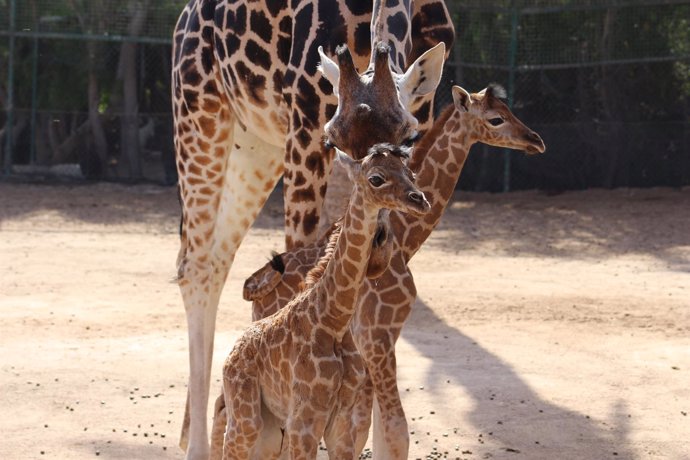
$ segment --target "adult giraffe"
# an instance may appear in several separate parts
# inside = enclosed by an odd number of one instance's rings
[[[368,2],[351,0],[191,0],[180,15],[174,37],[172,84],[175,145],[182,207],[181,246],[177,261],[178,279],[186,310],[190,345],[190,374],[188,400],[189,437],[183,432],[181,445],[187,448],[187,459],[208,457],[207,408],[216,314],[220,295],[239,245],[278,179],[284,173],[286,247],[298,247],[314,241],[332,159],[322,145],[323,126],[333,115],[338,104],[329,82],[317,72],[320,45],[331,55],[337,45],[348,43],[358,68],[365,68],[370,54],[371,30],[380,32],[376,38],[390,44],[393,67],[400,72],[407,62],[435,43],[443,41],[449,46],[455,34],[443,0],[392,0]],[[400,87],[400,101],[374,106],[369,120],[403,119],[410,107],[405,102],[416,104],[414,113],[424,129],[429,123],[431,111],[430,96],[413,100],[413,96],[434,91],[424,74],[433,75],[434,59],[418,59],[413,75],[418,84]],[[370,145],[381,142],[404,144],[416,135],[417,127],[410,123],[405,130],[399,125],[360,135],[370,124],[349,123],[354,128],[346,132],[333,129],[329,141],[361,159]],[[367,139],[367,145],[355,143],[356,139]],[[341,118],[341,126],[349,121]]]

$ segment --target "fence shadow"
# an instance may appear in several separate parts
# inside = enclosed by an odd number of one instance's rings
[[[445,213],[438,229],[426,244],[446,251],[460,250],[470,244],[476,251],[511,256],[528,256],[591,260],[639,253],[657,259],[673,270],[690,272],[690,252],[683,248],[690,246],[690,212],[690,189],[657,189],[590,190],[550,196],[535,191],[493,195],[484,193],[458,192]],[[129,185],[108,183],[66,184],[31,184],[0,181],[0,225],[6,221],[26,219],[44,229],[70,221],[96,225],[101,230],[111,224],[136,224],[152,232],[177,233],[181,212],[176,188],[151,185]],[[272,193],[254,224],[257,229],[283,229],[283,212],[282,186],[278,185]]]
[[[71,221],[105,227],[111,224],[135,224],[161,233],[178,233],[181,211],[176,186],[142,185],[132,185],[102,182],[98,183],[22,183],[0,181],[0,225],[9,220],[29,219],[33,223],[38,223],[37,228],[46,229],[60,226],[60,222]],[[279,186],[272,193],[254,225],[259,228],[283,229],[283,212],[282,190]]]
[[[622,189],[610,190],[596,189],[565,193],[553,196],[533,191],[497,195],[457,192],[433,238],[426,243],[432,247],[461,248],[471,245],[472,249],[493,254],[504,254],[508,256],[530,256],[577,260],[591,260],[635,254],[643,254],[666,263],[671,270],[690,271],[690,253],[678,249],[690,245],[690,233],[684,230],[690,227],[690,189],[653,188],[649,189]]]

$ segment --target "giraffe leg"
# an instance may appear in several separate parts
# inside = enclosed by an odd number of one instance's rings
[[[174,108],[175,124],[175,146],[182,208],[181,245],[177,261],[178,279],[187,317],[189,340],[190,375],[185,415],[180,445],[185,449],[187,459],[208,459],[208,441],[206,420],[213,335],[218,298],[223,281],[213,277],[214,271],[212,264],[213,234],[223,183],[233,131],[232,114],[228,108],[224,94],[218,91],[213,75],[207,76],[209,90],[202,99],[195,93],[180,90],[184,78],[174,73],[173,78],[177,95]],[[215,109],[214,113],[208,113],[209,108]]]
[[[253,363],[239,362],[236,358],[242,355],[247,356],[246,350],[236,354],[234,350],[232,355],[228,359],[224,368],[223,392],[227,414],[227,425],[224,438],[223,455],[223,460],[249,460],[255,458],[254,451],[258,440],[263,428],[263,421],[261,411],[261,390],[256,368]]]
[[[367,381],[366,368],[363,360],[357,349],[351,334],[346,333],[341,343],[342,347],[343,376],[338,394],[337,405],[326,428],[324,438],[330,459],[354,459],[358,457],[366,441],[366,435],[360,440],[360,430],[365,429],[368,435],[369,423],[360,417],[361,397]],[[361,427],[364,422],[367,427]]]
[[[330,460],[353,460],[357,457],[356,452],[356,446],[357,428],[354,423],[353,416],[353,406],[347,407],[341,405],[336,410],[326,428],[324,435],[324,440]]]
[[[390,388],[391,394],[379,398],[380,393],[377,393],[374,402],[373,458],[379,460],[406,459],[410,448],[410,440],[407,422],[398,391],[397,384],[394,389]]]
[[[373,417],[374,422],[373,437],[373,458],[377,460],[404,460],[408,458],[409,446],[409,434],[407,422],[398,389],[395,369],[396,363],[394,351],[388,354],[386,360],[387,364],[386,369],[372,372],[372,379],[375,395]]]
[[[186,458],[208,458],[207,412],[210,377],[217,308],[221,293],[238,247],[282,172],[282,150],[264,142],[242,128],[239,124],[235,124],[232,139],[232,149],[227,157],[223,175],[213,182],[219,192],[213,195],[212,202],[215,206],[205,213],[189,205],[185,210],[186,235],[183,232],[183,241],[187,241],[190,248],[182,255],[180,263],[180,284],[186,308],[190,345],[189,420],[189,444]],[[194,188],[183,197],[184,202],[199,203],[208,201],[203,195],[194,197]],[[210,189],[215,189],[205,180],[198,188],[201,194]],[[205,226],[204,218],[213,223]],[[195,244],[204,250],[196,250]]]
[[[213,351],[215,322],[218,302],[224,277],[218,277],[214,279],[212,267],[195,264],[193,273],[188,272],[180,283],[182,294],[185,301],[189,340],[190,372],[188,388],[189,413],[185,415],[185,421],[189,420],[189,441],[186,454],[186,459],[208,459],[207,407],[208,403],[212,355]],[[187,263],[186,270],[191,264]],[[183,435],[186,430],[183,426]]]
[[[254,449],[253,460],[275,460],[281,457],[281,452],[286,452],[287,450],[282,427],[283,423],[262,403],[262,412],[263,428],[261,432],[260,437]]]
[[[414,281],[401,254],[397,251],[391,259],[389,267],[376,281],[376,290],[369,284],[366,293],[361,294],[359,308],[353,319],[351,328],[356,344],[366,364],[374,391],[375,399],[373,422],[373,459],[407,459],[409,448],[409,432],[397,384],[395,345],[416,296]]]
[[[254,460],[274,460],[279,458],[283,447],[283,436],[282,423],[267,408],[264,404],[261,404],[261,417],[263,424],[263,428],[260,433],[259,439],[255,445],[251,457]],[[225,432],[227,424],[227,409],[225,402],[224,394],[221,392],[216,401],[214,407],[214,413],[213,426],[211,436],[211,447],[210,460],[221,460],[223,457],[223,451]]]
[[[408,458],[409,446],[409,431],[397,384],[396,368],[395,345],[394,339],[388,333],[380,333],[376,336],[380,339],[375,349],[379,351],[375,359],[371,356],[365,356],[374,393],[373,404],[373,458],[377,460],[404,460]],[[372,400],[367,398],[364,392],[358,413],[362,413],[371,408]],[[363,347],[364,353],[372,351],[372,347]],[[388,337],[391,343],[387,344],[383,337]],[[383,351],[383,357],[379,354]]]
[[[362,452],[369,436],[369,432],[372,422],[372,416],[374,393],[371,379],[367,376],[366,381],[358,393],[353,416],[356,429],[355,453],[358,457]]]
[[[225,403],[224,394],[222,393],[218,396],[214,405],[214,415],[211,436],[211,450],[209,458],[211,460],[222,460],[223,450],[224,436],[227,423],[227,410]]]
[[[364,385],[364,390],[360,392],[356,410],[362,425],[358,432],[358,441],[363,437],[365,441],[371,421],[370,416],[373,402],[373,458],[378,460],[407,459],[409,448],[409,437],[407,423],[405,415],[397,385],[395,347],[395,342],[401,329],[393,327],[393,333],[385,328],[380,326],[371,328],[365,333],[360,332],[357,336],[358,340],[358,346],[368,367],[370,381]],[[374,397],[370,394],[373,387]]]
[[[319,440],[323,437],[328,417],[327,412],[315,411],[314,408],[303,403],[299,408],[293,409],[290,413],[290,418],[286,421],[285,435],[288,441],[288,452],[290,460],[315,460],[317,456]]]

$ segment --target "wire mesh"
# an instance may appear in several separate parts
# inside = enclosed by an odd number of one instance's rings
[[[596,187],[669,185],[678,186],[690,183],[690,2],[686,1],[514,1],[465,1],[454,4],[457,38],[456,49],[445,73],[469,90],[478,91],[492,81],[507,85],[514,113],[544,137],[548,153],[537,158],[511,153],[507,176],[501,150],[481,147],[468,159],[460,186],[467,189],[498,191],[507,188],[539,188],[555,190]]]
[[[690,184],[690,0],[446,0],[456,26],[456,42],[437,93],[437,110],[451,102],[450,87],[455,83],[477,92],[493,81],[507,87],[515,114],[544,137],[548,153],[534,158],[477,145],[469,158],[459,186],[466,189],[499,191],[508,188],[542,188],[555,190],[591,187],[677,185]],[[11,164],[13,174],[69,165],[85,176],[115,179],[149,179],[164,182],[175,182],[170,107],[170,49],[172,28],[186,0],[0,0],[0,151],[5,152],[9,77],[12,72],[14,102],[11,157],[2,164]],[[126,109],[125,76],[136,85],[136,110]],[[133,153],[124,133],[134,123],[139,139]],[[8,67],[10,36],[14,36],[14,66]],[[13,33],[9,12],[12,1],[17,9]]]
[[[16,3],[16,14],[13,76],[14,84],[14,122],[11,161],[13,174],[41,174],[66,173],[93,178],[149,180],[173,184],[176,180],[172,144],[172,118],[170,112],[170,64],[172,28],[185,1],[65,1],[29,0]],[[3,37],[0,47],[0,99],[5,108],[8,46]],[[9,11],[10,0],[0,0],[0,36],[9,34],[10,25],[3,11]],[[136,154],[130,155],[131,146],[123,135],[129,122],[137,131]],[[125,87],[127,79],[135,85],[135,111],[127,108]],[[0,127],[6,124],[7,112],[0,112]]]
[[[148,38],[170,39],[173,26],[182,8],[188,2],[175,0],[39,0],[23,0],[17,2],[17,30],[27,32],[47,32],[95,36],[124,36],[135,35]],[[136,18],[146,17],[141,26],[137,26]],[[10,0],[4,0],[1,4],[8,5]],[[136,30],[131,29],[136,26]]]

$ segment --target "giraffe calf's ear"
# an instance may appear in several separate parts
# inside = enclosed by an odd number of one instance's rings
[[[338,96],[338,91],[340,75],[340,71],[338,65],[325,54],[322,46],[318,46],[318,52],[320,56],[320,63],[318,66],[319,70],[323,75],[331,84],[333,88],[333,92],[336,97]]]
[[[400,82],[400,94],[403,105],[409,108],[413,98],[426,95],[434,91],[440,82],[441,78],[445,56],[445,46],[444,42],[439,42],[438,44],[424,53],[407,69]]]
[[[459,86],[452,86],[452,95],[454,103],[456,109],[462,112],[468,112],[471,100],[470,94],[465,90]]]
[[[348,174],[349,179],[354,181],[354,176],[358,169],[359,163],[346,154],[336,147],[335,150],[335,159],[344,167]]]
[[[251,301],[259,300],[266,296],[269,292],[273,291],[282,278],[282,273],[274,269],[273,265],[269,261],[266,265],[246,279],[243,288],[243,296],[244,300]]]

